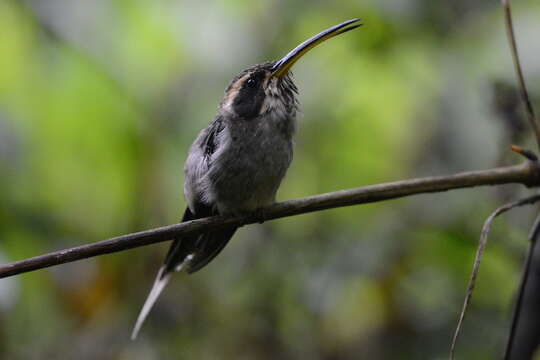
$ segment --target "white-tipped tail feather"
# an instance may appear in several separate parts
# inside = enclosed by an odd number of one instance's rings
[[[156,301],[159,296],[165,287],[168,283],[173,272],[164,273],[166,267],[162,266],[158,272],[156,279],[139,315],[136,322],[131,335],[131,340],[135,340],[145,320]],[[193,254],[189,254],[183,262],[178,265],[174,270],[176,272],[182,270],[185,265],[194,257]]]
[[[165,268],[163,265],[160,269],[157,275],[156,279],[139,315],[131,335],[131,339],[135,340],[146,318],[156,301],[159,296],[165,287],[168,283],[172,274],[171,272],[162,275]]]

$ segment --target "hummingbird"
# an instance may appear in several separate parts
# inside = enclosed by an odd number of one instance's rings
[[[184,168],[184,197],[188,203],[181,222],[217,215],[239,216],[254,213],[275,202],[276,192],[291,162],[293,154],[293,138],[296,128],[297,99],[298,91],[290,71],[292,65],[311,49],[329,39],[361,26],[360,19],[355,18],[333,26],[313,36],[300,44],[279,60],[261,63],[245,69],[230,82],[219,105],[216,117],[197,137],[190,148]],[[134,326],[131,338],[135,339],[148,314],[174,272],[184,271],[191,274],[201,269],[216,257],[227,244],[238,227],[230,227],[200,234],[186,235],[174,239]]]

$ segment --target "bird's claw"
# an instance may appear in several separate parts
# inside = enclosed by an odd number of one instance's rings
[[[266,212],[264,208],[259,208],[254,211],[254,217],[260,225],[266,221]]]

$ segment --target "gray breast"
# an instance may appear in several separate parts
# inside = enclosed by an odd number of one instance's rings
[[[277,190],[287,170],[292,159],[293,147],[292,139],[294,128],[294,119],[273,119],[268,116],[263,116],[249,121],[237,120],[228,121],[219,138],[220,148],[212,155],[211,164],[206,179],[209,192],[220,213],[228,213],[237,214],[251,211],[274,202]]]

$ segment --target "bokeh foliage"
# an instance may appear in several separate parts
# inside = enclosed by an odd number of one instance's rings
[[[8,261],[177,221],[182,211],[182,167],[189,143],[213,117],[224,88],[235,74],[251,64],[277,58],[310,35],[347,18],[362,17],[365,26],[316,49],[294,67],[302,108],[295,158],[278,196],[286,199],[408,177],[508,164],[520,161],[505,150],[514,141],[526,146],[529,141],[513,88],[513,73],[497,2],[407,0],[314,2],[300,1],[243,1],[41,0],[27,1],[3,0],[0,9],[0,259]],[[495,189],[473,189],[303,215],[242,229],[223,253],[207,269],[192,276],[179,275],[163,295],[135,344],[127,338],[168,244],[146,247],[19,276],[0,281],[0,357],[8,359],[231,359],[430,359],[446,357],[453,328],[456,322],[482,221],[496,205],[523,192],[517,185]],[[496,224],[458,352],[466,359],[489,359],[502,348],[531,216],[521,209]],[[515,19],[524,65],[533,93],[540,93],[538,46],[540,3],[531,0],[515,3]]]

